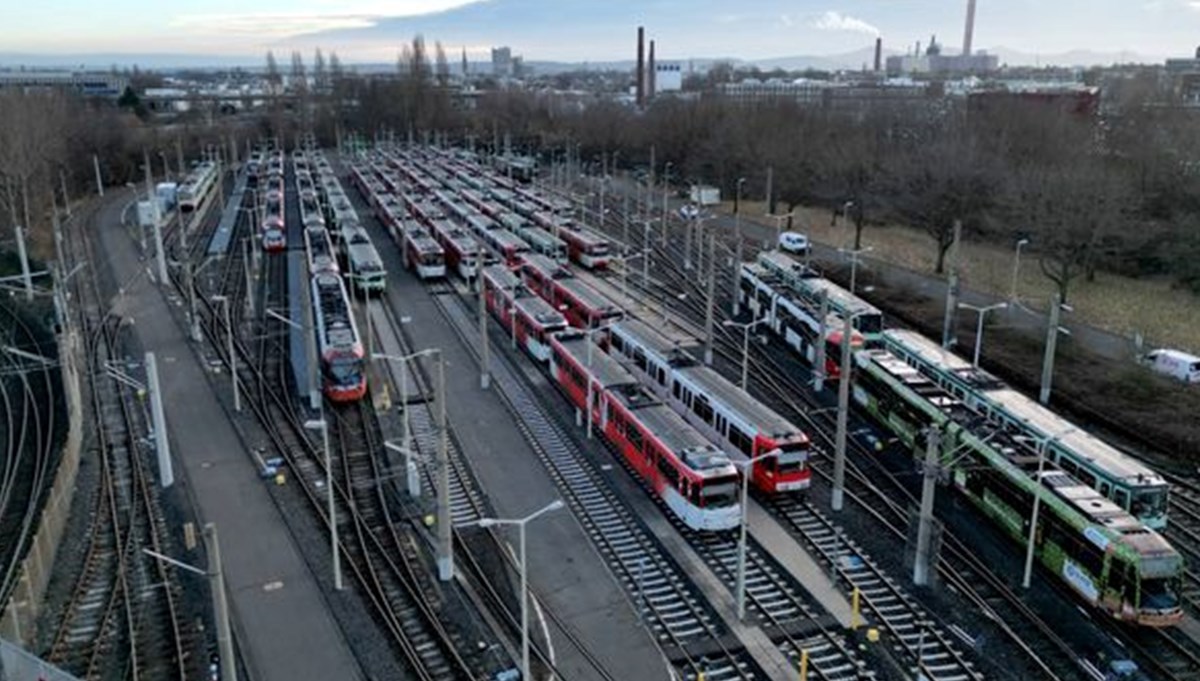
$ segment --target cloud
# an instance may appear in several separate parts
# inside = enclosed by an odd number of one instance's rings
[[[825,31],[841,31],[865,33],[878,37],[881,33],[878,28],[862,20],[836,11],[830,10],[816,17],[811,23],[812,28]]]
[[[286,38],[329,30],[367,28],[375,25],[382,19],[413,17],[442,12],[489,0],[401,0],[389,2],[371,1],[341,3],[334,8],[333,3],[317,2],[321,6],[286,12],[258,12],[179,15],[170,20],[170,26],[196,34],[238,37],[256,36],[266,39]]]
[[[793,27],[794,23],[791,17],[786,14],[781,14],[780,19],[781,23],[786,27]]]

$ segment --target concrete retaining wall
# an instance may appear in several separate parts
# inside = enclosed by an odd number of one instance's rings
[[[73,331],[59,336],[60,367],[68,414],[68,435],[50,493],[40,518],[36,534],[28,554],[22,562],[18,584],[4,608],[0,623],[0,637],[28,646],[34,640],[36,623],[41,611],[59,543],[68,521],[81,454],[83,419],[81,390],[79,376],[79,339]]]

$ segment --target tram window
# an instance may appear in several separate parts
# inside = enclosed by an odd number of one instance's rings
[[[660,385],[666,385],[666,371],[661,367],[656,368],[657,380]]]
[[[1108,498],[1112,490],[1108,482],[1101,482],[1099,488],[1100,494]]]
[[[672,393],[677,400],[682,400],[681,393],[681,384],[678,382],[674,382],[672,389]]]
[[[1078,473],[1078,480],[1089,487],[1095,488],[1097,480],[1095,476],[1090,472],[1081,468]]]
[[[740,429],[732,426],[729,430],[728,438],[731,443],[748,456],[753,455],[753,440],[745,433]]]
[[[707,399],[703,396],[697,395],[693,402],[693,411],[706,423],[712,424],[714,413],[712,408]]]
[[[610,336],[610,340],[612,347],[623,354],[626,354],[623,340],[620,335],[615,333]]]
[[[634,352],[634,361],[637,367],[644,372],[648,371],[647,359],[645,354],[641,348],[637,348]]]
[[[1077,477],[1077,467],[1071,460],[1063,459],[1060,465],[1063,471],[1067,473],[1073,477]]]
[[[643,448],[643,439],[640,431],[636,426],[628,427],[626,437],[633,449],[642,454]]]
[[[673,485],[678,485],[679,472],[665,454],[660,453],[657,462],[657,466],[664,479],[668,480]]]
[[[1115,491],[1113,498],[1115,504],[1123,508],[1128,508],[1128,494],[1125,490],[1117,488]]]

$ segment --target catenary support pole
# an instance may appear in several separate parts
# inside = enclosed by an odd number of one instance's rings
[[[930,427],[926,432],[926,444],[925,455],[922,469],[923,481],[917,540],[913,570],[913,584],[920,586],[929,586],[930,580],[932,531],[934,519],[933,513],[935,504],[936,484],[939,473],[939,458],[941,439],[940,430]]]
[[[157,461],[160,474],[160,481],[163,488],[168,488],[172,486],[174,480],[169,438],[155,354],[148,351],[145,355],[145,362],[147,378],[147,386],[149,390],[154,431],[154,439],[157,455]]]
[[[852,338],[852,315],[846,314],[841,347],[841,364],[839,380],[838,407],[833,484],[831,498],[831,508],[835,511],[842,511],[844,503],[844,486],[846,462],[846,454],[851,364],[851,343],[847,340]]]

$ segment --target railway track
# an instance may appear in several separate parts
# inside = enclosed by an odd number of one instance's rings
[[[952,545],[949,552],[960,562],[942,566],[943,576],[988,614],[1008,639],[1025,652],[1032,665],[1051,679],[1080,669],[1080,663],[1063,640],[1022,603],[1020,599],[961,545]],[[839,569],[845,585],[863,581],[872,589],[863,592],[866,611],[875,613],[900,643],[900,651],[915,668],[936,669],[952,678],[960,674],[968,678],[978,674],[973,665],[959,650],[947,627],[939,626],[891,579],[887,587],[877,591],[874,581],[884,575],[861,550],[853,558],[854,571]],[[764,400],[802,424],[825,447],[816,449],[819,455],[827,458],[832,448],[833,416],[809,396],[807,388],[789,377],[797,376],[794,365],[781,366],[770,355],[756,350],[751,357],[752,378],[765,390]],[[847,480],[853,487],[850,497],[877,518],[891,534],[904,539],[908,509],[886,493],[850,461]],[[665,289],[688,291],[682,315],[692,324],[703,323],[705,290],[679,267],[679,249],[665,251],[655,246],[667,268],[656,270]],[[816,541],[825,539],[824,535],[845,536],[836,527],[813,525],[809,516],[802,524],[794,508],[772,508],[798,539],[821,551]],[[734,366],[741,361],[741,340],[718,323],[714,325],[715,353]],[[1037,651],[1018,627],[1031,624],[1050,641],[1046,651]],[[728,267],[717,267],[718,290],[732,290],[733,283]],[[842,561],[856,546],[846,541],[827,560]],[[717,252],[718,264],[733,255],[732,249],[722,248]],[[850,447],[862,455],[868,455],[864,447],[851,439]],[[1058,662],[1048,663],[1040,658],[1054,651]],[[656,294],[661,301],[672,297],[653,291],[643,291],[643,295]],[[807,526],[817,530],[817,536],[805,531]],[[882,500],[886,514],[876,510]],[[715,305],[719,310],[723,301],[718,297]],[[753,253],[753,246],[747,246],[746,253]],[[1007,624],[1015,619],[1023,625]]]
[[[44,656],[82,678],[188,679],[201,675],[204,638],[185,624],[201,616],[194,605],[186,605],[176,569],[143,553],[147,550],[169,555],[177,552],[167,527],[154,469],[146,460],[153,456],[149,422],[142,398],[124,374],[137,365],[126,360],[123,320],[103,303],[101,278],[93,267],[86,283],[77,280],[72,286],[85,348],[85,375],[89,378],[90,412],[96,423],[92,451],[99,467],[97,488],[90,490],[89,526],[79,568],[68,580],[66,601],[49,617]],[[61,245],[68,262],[103,262],[93,255],[90,239],[68,222]]]
[[[370,520],[359,510],[353,486],[339,483],[338,467],[346,464],[345,457],[330,458],[331,469],[327,469],[320,448],[306,438],[302,416],[297,413],[291,400],[287,363],[289,326],[280,319],[259,313],[252,347],[242,340],[236,316],[233,322],[238,376],[247,406],[261,424],[275,449],[300,483],[299,487],[322,522],[328,526],[327,503],[328,484],[333,486],[341,550],[347,572],[359,585],[377,620],[415,678],[432,680],[473,678],[473,671],[455,649],[420,589],[400,570]],[[228,371],[230,360],[223,311],[209,299],[199,299],[205,322],[202,327],[220,364]],[[284,256],[264,258],[266,289],[262,297],[263,305],[255,309],[287,309],[286,264]],[[238,268],[229,267],[221,289],[236,293],[239,285],[231,280],[245,280]],[[424,646],[431,642],[441,649],[442,661],[435,663],[425,656]],[[327,413],[331,436],[338,435],[331,409]],[[230,298],[231,312],[243,309],[242,301]]]
[[[8,602],[16,586],[21,564],[30,548],[34,532],[59,461],[61,442],[55,431],[63,418],[61,400],[62,390],[60,374],[54,366],[4,352],[0,365],[0,400],[3,404],[4,419],[0,426],[5,454],[0,464],[0,603]],[[45,341],[25,319],[20,310],[7,303],[1,303],[0,314],[6,333],[5,344],[41,357],[55,358],[59,350],[54,343]]]
[[[552,390],[543,377],[528,367],[518,368],[497,359],[492,366],[493,384],[500,388],[505,403],[567,503],[615,575],[638,606],[659,643],[685,678],[696,679],[702,672],[707,679],[744,679],[765,678],[745,653],[725,643],[729,633],[677,563],[665,551],[641,521],[622,502],[587,456],[578,448],[564,426],[526,386],[526,381],[535,381]],[[466,342],[473,324],[467,304],[456,294],[434,295],[440,309]],[[716,642],[715,650],[695,657],[688,652],[689,646],[707,645]]]

